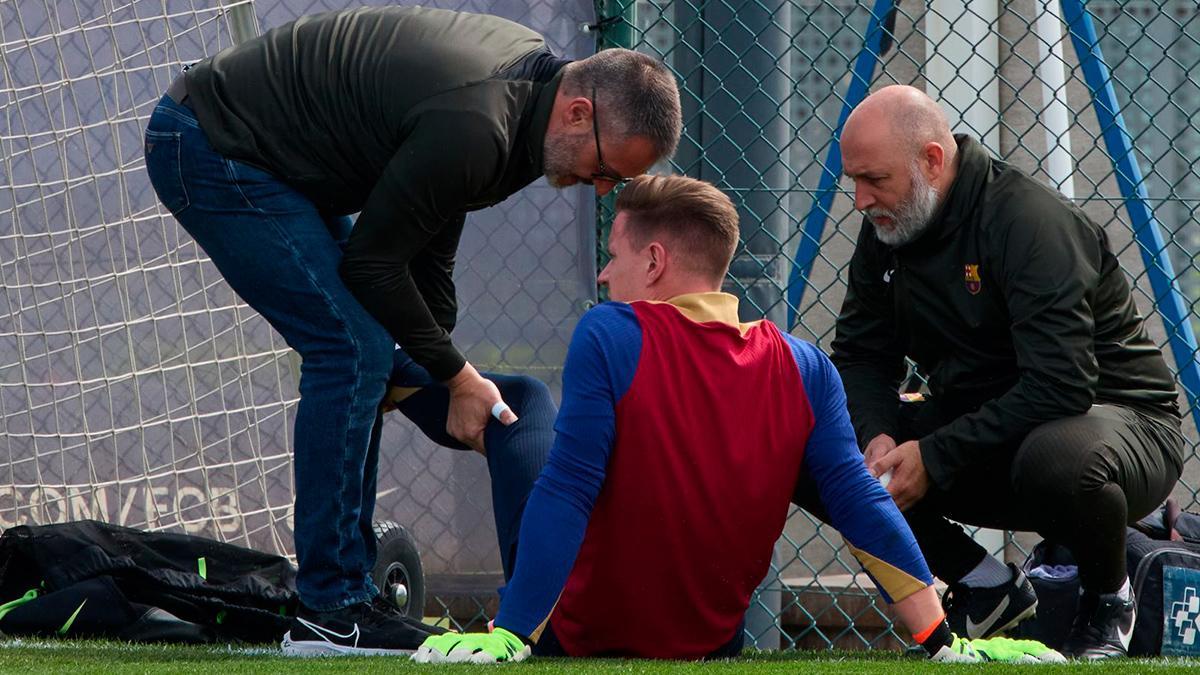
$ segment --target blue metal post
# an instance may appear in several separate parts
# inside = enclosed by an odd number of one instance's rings
[[[1200,393],[1200,366],[1197,361],[1197,341],[1190,322],[1187,306],[1175,280],[1175,274],[1159,224],[1150,207],[1143,177],[1117,101],[1109,70],[1104,60],[1092,19],[1080,0],[1062,0],[1063,16],[1093,100],[1095,111],[1142,257],[1154,294],[1155,306],[1161,317],[1171,346],[1179,379],[1183,386],[1196,423],[1200,425],[1200,408],[1197,404]]]
[[[798,320],[798,310],[819,248],[842,169],[842,157],[840,147],[840,136],[845,122],[850,113],[866,96],[878,62],[884,35],[883,22],[894,7],[894,0],[876,0],[869,19],[863,47],[857,57],[840,116],[834,131],[813,204],[806,217],[787,285],[788,328],[794,328]]]

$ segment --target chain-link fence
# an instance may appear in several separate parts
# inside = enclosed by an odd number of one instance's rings
[[[1180,378],[1188,439],[1196,439],[1192,393],[1197,393],[1193,302],[1200,292],[1200,230],[1193,218],[1200,186],[1194,167],[1200,151],[1200,85],[1200,20],[1191,0],[1088,0],[1042,0],[913,2],[909,0],[613,0],[598,3],[608,42],[662,56],[682,82],[685,133],[671,169],[713,182],[733,197],[742,217],[742,243],[725,288],[743,297],[743,319],[768,318],[827,349],[844,293],[848,262],[861,222],[842,179],[837,134],[847,112],[871,90],[894,82],[921,87],[941,104],[956,131],[971,133],[996,155],[1059,188],[1106,229],[1135,288],[1138,304]],[[753,610],[775,622],[751,621],[748,632],[763,646],[832,646],[858,648],[901,643],[886,618],[887,612],[835,533],[797,510],[778,545],[778,559]],[[1020,563],[1037,537],[984,532],[977,536],[998,554]],[[1182,504],[1195,505],[1199,469],[1193,444],[1176,494]],[[602,203],[601,236],[612,213]]]
[[[275,26],[301,15],[360,4],[344,0],[100,0],[0,0],[0,447],[0,527],[94,517],[135,527],[178,528],[285,554],[291,550],[291,422],[297,395],[292,361],[280,338],[230,291],[205,256],[158,205],[141,165],[141,131],[153,105],[181,66],[232,44],[233,31]],[[745,319],[766,317],[825,347],[844,293],[844,272],[860,222],[839,185],[834,138],[847,108],[872,87],[897,81],[923,87],[942,103],[957,129],[975,134],[996,154],[1057,186],[1105,225],[1137,290],[1139,304],[1187,384],[1196,383],[1190,331],[1191,299],[1200,297],[1199,230],[1191,223],[1200,185],[1195,179],[1200,33],[1194,4],[1182,0],[1088,1],[1093,37],[1078,16],[1079,3],[831,0],[608,0],[595,7],[583,0],[446,0],[435,5],[502,15],[541,31],[559,54],[578,57],[613,43],[661,55],[680,77],[686,132],[673,168],[713,182],[733,195],[743,217],[743,242],[727,287],[745,298]],[[585,190],[558,192],[540,182],[495,209],[471,215],[459,257],[460,319],[455,338],[482,369],[534,373],[556,390],[569,334],[595,291],[594,203]],[[494,609],[499,573],[486,469],[478,456],[435,448],[403,421],[389,420],[384,433],[378,514],[408,526],[421,548],[432,597],[426,608],[469,627]],[[836,536],[799,512],[790,519],[771,574],[752,608],[748,632],[760,647],[900,645],[884,607]],[[1009,558],[1022,560],[1033,539],[984,533]],[[1195,507],[1198,470],[1192,451],[1176,496]],[[1161,308],[1172,331],[1154,318]]]

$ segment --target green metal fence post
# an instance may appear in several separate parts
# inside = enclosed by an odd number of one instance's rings
[[[636,0],[597,0],[597,17],[600,27],[599,38],[597,46],[599,50],[610,47],[617,47],[632,49],[640,42],[637,26]]]
[[[242,2],[232,0],[222,3],[226,8],[228,22],[234,42],[241,43],[258,35],[258,28],[252,0],[246,0]]]
[[[595,25],[598,34],[597,41],[597,51],[612,47],[634,49],[640,40],[637,24],[636,0],[596,0],[597,21]],[[601,269],[606,261],[605,248],[608,230],[615,212],[616,190],[596,200],[596,260],[597,270]],[[607,290],[601,289],[602,299],[606,299]]]

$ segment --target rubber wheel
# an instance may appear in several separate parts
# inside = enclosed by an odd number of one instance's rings
[[[373,524],[377,548],[377,560],[371,577],[385,600],[393,604],[408,616],[419,620],[423,619],[425,598],[423,571],[418,551],[412,538],[402,526],[393,521],[378,521]]]

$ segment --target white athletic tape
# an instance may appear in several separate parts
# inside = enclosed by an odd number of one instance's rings
[[[504,412],[511,410],[505,402],[501,401],[494,404],[491,410],[491,415],[498,420],[502,421],[501,416]]]
[[[893,471],[890,470],[879,476],[879,480],[881,484],[886,489],[893,475]]]

